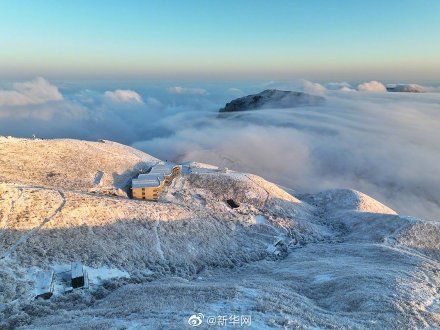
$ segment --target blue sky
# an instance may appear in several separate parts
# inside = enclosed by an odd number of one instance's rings
[[[127,78],[134,77],[220,79],[268,78],[272,79],[301,78],[328,80],[337,79],[359,80],[366,79],[435,80],[440,73],[440,0],[341,1],[337,0],[243,1],[238,0],[122,1],[6,0],[0,2],[0,71],[4,77],[20,77],[40,75],[48,77],[112,77]]]

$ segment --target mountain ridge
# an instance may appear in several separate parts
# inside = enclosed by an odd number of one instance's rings
[[[121,190],[122,181],[160,160],[138,150],[109,141],[95,142],[72,140],[35,140],[0,138],[2,171],[0,178],[0,327],[112,327],[175,327],[197,310],[203,311],[206,315],[228,313],[233,306],[240,306],[238,313],[252,315],[254,324],[263,328],[273,325],[280,326],[294,317],[301,326],[339,327],[344,326],[363,327],[379,321],[385,326],[438,326],[439,294],[435,289],[440,283],[439,224],[403,216],[363,193],[348,189],[335,189],[313,194],[290,194],[278,186],[258,176],[194,162],[183,163],[185,173],[176,178],[156,202],[134,200],[123,194],[115,196],[104,189],[93,190],[101,181],[95,172],[102,172],[102,186]],[[64,294],[58,282],[55,294],[49,301],[31,300],[36,271],[54,268],[59,278],[72,261],[82,261],[91,275],[89,289]],[[61,173],[62,179],[43,181],[52,172]],[[22,169],[33,169],[26,176],[22,176]],[[151,304],[152,295],[162,303]],[[179,292],[179,304],[174,302],[175,293]],[[281,314],[278,306],[284,306]]]
[[[275,89],[268,89],[256,94],[252,94],[232,100],[219,110],[220,113],[237,112],[242,111],[275,108],[289,108],[303,106],[317,106],[323,104],[325,98],[321,96],[313,95],[302,92],[287,91]]]

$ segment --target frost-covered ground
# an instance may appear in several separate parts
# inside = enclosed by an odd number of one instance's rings
[[[48,146],[47,141],[37,139],[33,140],[9,138],[0,136],[0,182],[6,182],[36,186],[93,192],[102,190],[114,192],[118,189],[123,189],[130,183],[133,176],[138,174],[140,170],[147,169],[159,160],[147,154],[127,146],[109,141],[89,142],[79,140],[63,139],[52,140]]]
[[[180,329],[188,326],[188,318],[197,312],[204,315],[202,326],[206,327],[210,316],[250,315],[253,328],[281,327],[294,328],[440,328],[440,223],[397,215],[393,210],[362,193],[347,189],[330,190],[315,194],[288,193],[280,187],[252,174],[239,173],[197,163],[184,163],[184,174],[176,179],[157,203],[131,200],[119,191],[133,175],[159,161],[148,155],[116,143],[67,140],[30,140],[1,138],[0,143],[1,186],[0,208],[0,328],[103,328],[161,328]],[[59,277],[75,259],[86,264],[91,282],[89,289],[64,293],[60,284],[51,300],[33,300],[33,279],[37,270],[53,268]],[[231,199],[240,207],[232,208],[226,202]]]

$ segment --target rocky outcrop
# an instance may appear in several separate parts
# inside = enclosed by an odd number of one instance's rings
[[[388,92],[398,92],[417,93],[425,93],[426,91],[426,89],[422,86],[415,84],[392,84],[394,85],[389,85],[386,87]]]
[[[314,106],[322,104],[325,100],[324,97],[312,95],[302,92],[285,91],[274,89],[265,90],[257,94],[253,94],[233,100],[225,105],[225,107],[220,109],[219,112],[235,112],[251,110],[274,108],[289,108],[303,106]]]

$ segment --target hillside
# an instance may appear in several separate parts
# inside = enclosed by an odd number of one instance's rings
[[[113,191],[126,187],[127,181],[159,160],[135,149],[111,142],[91,142],[72,140],[33,140],[1,138],[0,158],[0,328],[126,328],[183,328],[191,315],[201,311],[205,315],[252,315],[252,327],[338,327],[375,328],[379,323],[385,327],[440,327],[440,223],[401,216],[387,206],[360,192],[344,189],[292,196],[278,186],[252,174],[240,173],[199,163],[184,164],[183,174],[176,178],[157,202],[131,200],[124,193],[114,197]],[[36,271],[43,269],[54,269],[60,277],[76,259],[88,266],[90,289],[64,293],[62,283],[57,283],[55,294],[50,300],[32,300]]]
[[[0,137],[0,166],[2,170],[0,174],[0,181],[28,185],[84,191],[91,191],[99,189],[124,189],[130,181],[133,176],[143,169],[147,169],[153,164],[159,161],[156,158],[124,145],[109,141],[91,142],[87,141],[60,139],[51,141],[36,139],[32,140]]]

